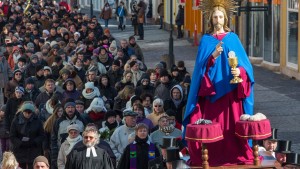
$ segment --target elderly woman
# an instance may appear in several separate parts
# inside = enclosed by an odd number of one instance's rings
[[[158,98],[154,100],[153,103],[153,112],[148,115],[147,118],[151,120],[154,126],[158,125],[158,120],[161,116],[165,114],[165,112],[163,108],[163,100],[159,98]]]
[[[33,165],[34,158],[42,154],[42,143],[45,137],[43,129],[43,125],[41,120],[37,117],[35,113],[36,109],[32,102],[24,102],[20,108],[13,121],[11,126],[10,133],[10,138],[11,140],[13,153],[14,153],[21,168],[33,168],[32,163]]]
[[[135,134],[136,134],[134,142],[130,144],[126,147],[122,156],[118,164],[118,169],[148,169],[148,161],[153,159],[159,156],[159,152],[155,145],[149,141],[148,136],[149,127],[143,123],[141,123],[136,126],[135,130]]]
[[[77,143],[81,141],[82,141],[82,137],[80,134],[80,130],[78,125],[76,124],[72,124],[67,127],[68,135],[67,139],[64,141],[60,148],[57,161],[58,169],[65,169],[66,159],[67,156],[71,151],[75,145]]]

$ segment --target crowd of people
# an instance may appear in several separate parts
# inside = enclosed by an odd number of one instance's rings
[[[0,86],[5,105],[1,106],[0,117],[0,127],[1,149],[3,153],[3,161],[8,155],[3,152],[11,151],[15,157],[14,161],[17,166],[24,169],[35,168],[35,162],[36,157],[43,155],[47,161],[46,166],[54,169],[75,168],[132,168],[133,162],[136,168],[148,168],[148,161],[160,157],[163,137],[167,135],[177,137],[181,137],[181,123],[191,80],[183,61],[178,61],[177,65],[173,66],[171,72],[167,71],[165,62],[158,62],[154,68],[149,68],[145,62],[143,52],[137,43],[135,37],[131,36],[118,42],[110,33],[108,26],[108,18],[104,12],[99,16],[106,21],[104,26],[100,25],[97,16],[91,16],[78,12],[77,6],[71,8],[65,0],[57,4],[53,1],[47,0],[40,3],[31,2],[31,7],[24,12],[27,5],[24,0],[17,1],[4,1],[1,8],[0,25],[1,32],[0,37],[1,48],[0,61]],[[139,39],[143,39],[143,24],[145,14],[137,14]],[[136,9],[143,10],[144,4],[138,3]],[[122,9],[118,10],[120,22]],[[111,11],[105,7],[108,11],[107,15],[111,15]],[[135,159],[130,158],[136,152]],[[121,24],[120,29],[124,28]]]

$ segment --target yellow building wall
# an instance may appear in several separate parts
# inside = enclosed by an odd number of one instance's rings
[[[195,10],[191,9],[193,8],[192,0],[187,0],[185,4],[185,19],[184,30],[188,32],[188,35],[189,37],[193,37],[193,34],[195,30],[195,23],[197,28],[197,33],[198,35],[202,33],[203,32],[202,27],[202,12],[199,10]]]

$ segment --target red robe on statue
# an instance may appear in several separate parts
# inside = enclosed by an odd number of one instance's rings
[[[243,67],[239,67],[240,71],[240,76],[243,80],[243,82],[238,84],[237,88],[223,96],[219,99],[212,103],[209,99],[206,99],[206,96],[214,95],[215,91],[214,87],[207,73],[210,67],[214,65],[215,59],[211,56],[207,64],[207,70],[201,82],[200,89],[198,95],[199,96],[198,103],[193,113],[191,114],[190,123],[196,122],[199,118],[213,120],[211,121],[220,123],[223,133],[224,139],[220,141],[213,143],[206,144],[207,146],[209,158],[208,161],[210,166],[234,165],[241,164],[253,164],[253,159],[254,159],[252,150],[248,143],[246,139],[241,139],[235,135],[235,123],[239,120],[241,115],[244,114],[242,99],[250,95],[251,89],[251,84],[246,72]],[[194,166],[202,165],[202,159],[201,161],[202,154],[201,143],[188,141],[189,152],[191,156],[191,165]],[[222,38],[223,36],[217,37]]]

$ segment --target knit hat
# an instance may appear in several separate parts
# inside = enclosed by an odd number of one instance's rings
[[[34,103],[28,102],[24,102],[22,105],[20,110],[23,112],[24,111],[28,111],[35,112],[35,108],[33,104]]]
[[[141,83],[143,83],[144,80],[146,80],[150,81],[150,78],[149,74],[145,73],[143,73],[140,79],[141,79]]]
[[[170,76],[167,70],[166,69],[162,69],[160,72],[160,77],[166,76]]]
[[[178,67],[174,65],[173,67],[172,65],[171,72],[177,71],[178,72],[179,71]]]
[[[67,127],[67,132],[70,132],[68,131],[73,130],[80,131],[79,126],[78,124],[72,124],[68,126]]]
[[[52,75],[52,69],[48,66],[44,66],[43,70],[44,69],[45,70],[49,70],[49,71]]]
[[[25,57],[20,57],[18,60],[18,62],[21,62],[26,63],[27,62]]]
[[[75,101],[75,104],[78,105],[84,105],[84,101],[83,101],[79,99]]]
[[[123,114],[124,117],[129,116],[136,116],[139,115],[135,112],[131,111],[125,111]]]
[[[33,54],[30,58],[31,62],[33,59],[38,59],[38,56],[35,54]]]
[[[39,156],[35,158],[33,163],[33,167],[37,162],[44,162],[47,166],[48,167],[49,167],[49,163],[46,157],[42,156]]]
[[[95,82],[88,82],[86,83],[85,84],[85,89],[89,89],[87,88],[94,89],[95,88],[94,83]]]
[[[16,69],[13,73],[14,75],[18,72],[22,73],[23,72],[19,69]]]
[[[15,88],[15,93],[17,91],[18,92],[22,92],[20,93],[24,94],[24,90],[25,91],[23,87],[22,86],[18,86]]]
[[[75,32],[74,35],[78,35],[80,37],[81,36],[79,32]]]
[[[50,46],[52,49],[54,45],[57,45],[57,42],[55,41],[51,41]]]
[[[30,43],[27,43],[27,48],[34,48],[34,44],[32,42],[28,42]]]
[[[155,69],[160,68],[158,69],[163,69],[163,65],[160,63],[158,63],[155,65]]]
[[[184,61],[178,61],[177,66],[180,67],[185,67]]]
[[[107,111],[105,115],[105,120],[106,120],[110,117],[116,117],[116,113],[114,111],[110,110],[111,111]]]
[[[191,83],[191,77],[187,75],[186,75],[183,80],[184,83]]]
[[[36,71],[37,72],[41,70],[43,70],[44,67],[41,65],[37,65],[35,69]]]
[[[112,64],[112,65],[116,65],[116,66],[120,67],[120,61],[118,60],[114,60]]]
[[[48,36],[50,34],[48,30],[43,30],[42,34],[43,33],[44,33]]]
[[[99,97],[95,97],[92,102],[91,102],[89,107],[86,111],[88,114],[90,111],[94,111],[95,113],[100,112],[106,112],[107,110],[105,107],[105,105],[103,99]]]
[[[67,98],[65,105],[64,104],[64,109],[65,109],[70,106],[75,107],[76,105],[73,99],[69,98],[68,100]]]
[[[163,66],[164,69],[168,68],[167,67],[167,65],[165,61],[160,61],[160,62]]]
[[[34,84],[35,82],[33,78],[32,77],[28,77],[25,81],[25,85],[30,84]]]

